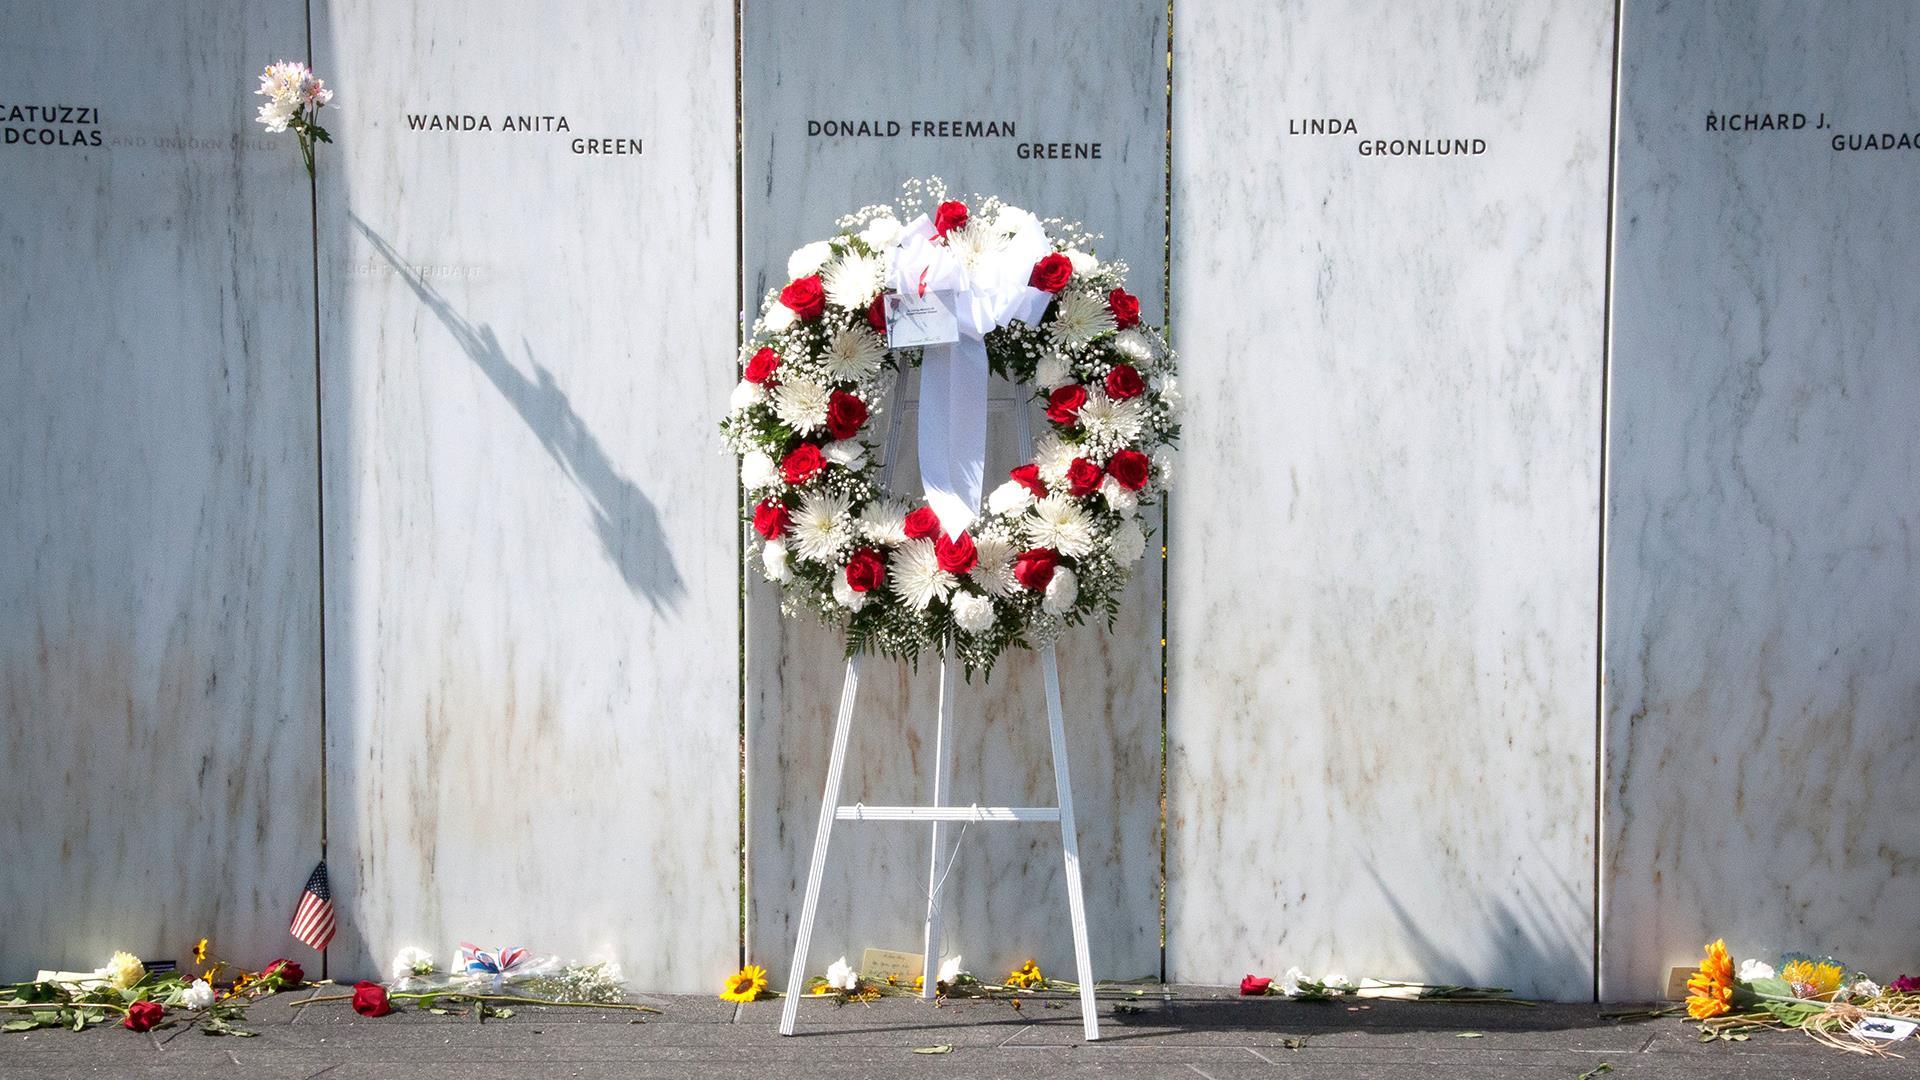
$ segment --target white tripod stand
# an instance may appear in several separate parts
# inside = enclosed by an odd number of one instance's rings
[[[1057,822],[1060,828],[1085,1036],[1089,1042],[1099,1038],[1064,727],[1057,661],[1053,645],[1039,649],[1058,802],[1052,807],[949,806],[953,752],[951,732],[959,670],[950,648],[942,655],[931,806],[838,805],[858,681],[860,657],[850,658],[846,664],[829,765],[779,1031],[783,1035],[794,1034],[799,1002],[806,984],[806,965],[830,839],[835,821],[930,822],[932,829],[927,911],[924,925],[922,997],[935,997],[941,934],[941,911],[938,894],[945,878],[941,864],[945,822],[1014,823]],[[899,439],[899,385],[896,381],[883,476],[890,474]],[[1017,440],[1023,462],[1032,455],[1027,406],[1022,402],[1015,407]]]

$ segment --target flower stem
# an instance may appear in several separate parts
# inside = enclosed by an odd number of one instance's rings
[[[628,1003],[564,1002],[541,998],[511,995],[479,994],[451,991],[396,992],[388,995],[389,1000],[407,1000],[440,999],[494,1003],[526,1004],[540,1006],[610,1009],[660,1014],[661,1010],[645,1005]],[[350,1001],[354,997],[351,993],[312,997],[291,1003],[295,1007],[326,1002]]]

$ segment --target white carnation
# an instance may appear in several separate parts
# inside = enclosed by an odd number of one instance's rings
[[[815,493],[805,497],[800,507],[791,519],[790,532],[794,549],[802,560],[824,563],[834,561],[852,539],[846,517],[849,506],[847,499]]]
[[[1773,967],[1760,960],[1750,958],[1742,961],[1737,972],[1737,980],[1745,982],[1750,982],[1762,979],[1771,979],[1776,977],[1776,972]]]
[[[994,624],[995,614],[992,601],[986,597],[966,592],[960,592],[953,597],[952,606],[955,621],[960,629],[972,633],[979,633],[988,629]]]
[[[792,253],[787,264],[788,275],[790,279],[799,279],[815,273],[832,255],[831,244],[826,241],[818,241],[804,245]]]
[[[946,598],[958,584],[953,576],[940,568],[934,544],[931,540],[912,540],[896,548],[889,559],[888,584],[892,591],[916,610],[924,610],[933,600]]]
[[[796,314],[783,303],[775,302],[763,316],[763,322],[767,330],[777,333],[785,330],[792,326],[796,319]]]
[[[837,306],[852,310],[864,310],[880,290],[885,268],[883,262],[876,257],[850,251],[830,266],[823,276],[823,285],[828,300]]]
[[[861,512],[858,523],[861,532],[869,540],[880,545],[891,546],[906,543],[905,523],[906,507],[897,500],[885,499],[869,503]]]
[[[1111,543],[1111,551],[1115,560],[1123,566],[1131,564],[1139,560],[1145,552],[1146,540],[1144,533],[1137,521],[1127,520],[1113,532]]]
[[[859,975],[851,967],[843,956],[830,965],[827,971],[826,978],[828,985],[837,990],[850,991],[857,989]]]
[[[859,382],[877,373],[885,356],[886,348],[878,336],[865,327],[855,326],[836,329],[828,342],[824,358],[833,379]]]
[[[760,450],[752,450],[743,456],[740,476],[743,485],[750,493],[774,485],[781,481],[781,474],[776,464],[769,455]]]
[[[1052,336],[1060,343],[1072,346],[1085,345],[1103,334],[1113,331],[1117,325],[1106,300],[1089,292],[1073,289],[1061,294],[1053,321],[1049,326]]]
[[[766,541],[762,555],[762,560],[767,580],[778,583],[783,583],[792,579],[792,573],[788,563],[788,551],[784,541],[777,539]]]
[[[435,970],[433,958],[427,950],[416,946],[407,946],[400,949],[391,961],[389,973],[391,981],[397,981],[413,976],[432,974]]]
[[[989,596],[1009,596],[1017,589],[1017,582],[1012,572],[1015,549],[1007,539],[995,536],[983,536],[976,540],[976,566],[969,573],[970,579]]]
[[[1066,555],[1078,558],[1091,552],[1094,540],[1091,518],[1080,506],[1077,500],[1064,494],[1054,494],[1038,501],[1032,511],[1023,521],[1032,546],[1052,548]]]
[[[821,449],[826,460],[849,470],[858,470],[867,464],[867,451],[865,446],[856,439],[831,441]]]
[[[206,979],[196,979],[181,991],[180,1005],[187,1009],[197,1010],[209,1008],[214,1002],[215,996],[212,986]]]
[[[780,421],[797,433],[803,435],[822,429],[825,424],[831,393],[825,385],[809,380],[796,378],[782,382],[773,395],[774,410]]]
[[[1017,481],[1009,480],[996,488],[989,494],[987,502],[988,509],[991,514],[1000,515],[1022,512],[1031,506],[1035,500],[1031,491]]]
[[[876,252],[882,251],[892,244],[899,236],[902,230],[901,223],[894,217],[890,215],[876,218],[867,224],[858,237],[872,250]]]
[[[1035,383],[1041,389],[1050,391],[1074,380],[1072,370],[1067,358],[1056,352],[1051,352],[1040,360],[1036,368]]]
[[[1069,613],[1076,603],[1078,592],[1077,577],[1070,568],[1063,565],[1056,568],[1046,587],[1042,602],[1043,610],[1053,615],[1063,615]]]
[[[730,412],[739,413],[756,404],[764,402],[767,396],[763,386],[743,379],[733,391],[730,397]]]
[[[1110,475],[1103,477],[1099,491],[1111,509],[1123,517],[1131,517],[1137,509],[1140,494],[1127,488]]]
[[[1115,349],[1136,365],[1144,364],[1153,359],[1154,353],[1151,343],[1144,335],[1135,330],[1130,329],[1117,333],[1112,342]]]
[[[835,575],[832,585],[832,593],[837,603],[856,613],[864,606],[867,598],[865,593],[853,589],[847,580],[843,570]]]
[[[1098,269],[1099,260],[1091,254],[1077,249],[1068,250],[1064,253],[1070,261],[1074,274],[1079,275],[1091,274]]]

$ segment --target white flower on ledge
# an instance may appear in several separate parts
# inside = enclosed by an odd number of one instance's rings
[[[837,990],[850,991],[857,989],[859,977],[843,956],[829,966],[826,976],[828,985]]]

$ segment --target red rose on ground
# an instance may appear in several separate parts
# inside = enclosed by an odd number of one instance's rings
[[[1244,996],[1262,996],[1266,995],[1273,979],[1248,974],[1243,977],[1240,986],[1240,994]]]
[[[1039,479],[1037,464],[1027,464],[1011,470],[1009,476],[1023,486],[1037,498],[1045,498],[1048,493],[1044,483]]]
[[[861,548],[854,552],[845,570],[846,581],[854,592],[865,592],[878,588],[885,578],[885,565],[879,552],[871,548]]]
[[[780,364],[780,357],[771,348],[763,347],[751,357],[745,367],[744,380],[757,384],[763,383],[774,374]]]
[[[827,428],[835,439],[842,440],[854,437],[868,418],[868,408],[862,399],[852,394],[836,390],[830,396],[827,414]]]
[[[1109,397],[1114,400],[1125,400],[1138,396],[1144,392],[1145,387],[1136,369],[1125,363],[1115,366],[1106,377],[1105,388]]]
[[[938,564],[943,571],[952,574],[961,574],[972,570],[978,563],[975,542],[964,532],[956,539],[949,540],[944,534],[935,537],[934,543]]]
[[[1070,425],[1078,422],[1078,411],[1086,402],[1088,395],[1084,387],[1076,384],[1070,384],[1056,389],[1049,395],[1049,402],[1046,412],[1051,421],[1064,425]]]
[[[1051,293],[1057,293],[1067,285],[1072,275],[1072,261],[1065,255],[1057,252],[1049,254],[1036,262],[1030,274],[1029,286]]]
[[[1013,568],[1014,577],[1024,587],[1033,591],[1043,591],[1051,580],[1059,561],[1057,553],[1051,549],[1035,548],[1022,553],[1016,557]]]
[[[921,507],[906,515],[904,531],[910,539],[928,539],[939,535],[941,531],[937,515],[930,507]]]
[[[1128,329],[1140,323],[1140,307],[1138,298],[1128,293],[1122,288],[1115,288],[1108,295],[1109,307],[1119,329]]]
[[[1099,466],[1084,458],[1077,457],[1071,462],[1068,473],[1069,494],[1078,497],[1089,495],[1098,489],[1104,475]]]
[[[380,984],[368,981],[360,981],[353,986],[352,1007],[356,1013],[371,1017],[385,1016],[393,1011],[387,992]]]
[[[263,979],[278,977],[285,988],[297,987],[304,982],[304,972],[301,965],[288,959],[275,959],[261,973]]]
[[[867,311],[866,317],[870,326],[875,332],[884,336],[887,331],[885,315],[884,293],[876,294]]]
[[[158,1002],[142,999],[131,1004],[123,1021],[123,1026],[131,1031],[140,1032],[149,1031],[162,1021],[166,1009]]]
[[[968,220],[968,209],[964,203],[959,201],[948,201],[940,204],[936,211],[934,222],[936,233],[943,238],[952,230],[964,228]]]
[[[809,480],[825,466],[826,462],[818,446],[810,443],[802,443],[786,456],[782,464],[783,477],[790,486],[802,484]]]
[[[790,522],[789,510],[783,505],[771,500],[765,500],[755,506],[753,521],[754,530],[768,540],[775,539],[785,532]]]
[[[824,288],[818,275],[811,275],[795,280],[783,289],[779,296],[780,302],[791,309],[800,320],[809,320],[817,318],[824,312],[825,304]]]
[[[1107,470],[1121,485],[1132,491],[1139,491],[1145,486],[1149,479],[1150,462],[1147,456],[1135,450],[1122,450],[1115,453],[1108,463]]]

